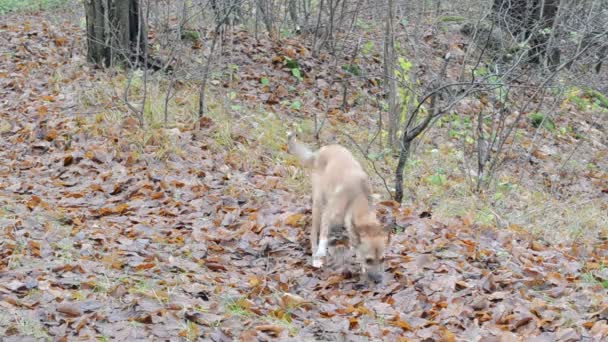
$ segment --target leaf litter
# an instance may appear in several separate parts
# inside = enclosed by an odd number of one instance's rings
[[[249,170],[237,165],[229,153],[208,148],[215,143],[184,129],[175,139],[185,152],[161,163],[145,150],[137,161],[129,157],[130,149],[114,138],[89,135],[78,127],[69,92],[53,90],[47,82],[56,69],[70,76],[67,82],[88,82],[96,73],[69,64],[85,65],[82,56],[73,56],[65,38],[52,38],[61,30],[82,39],[79,29],[69,23],[60,28],[34,17],[2,23],[0,45],[12,53],[0,56],[1,73],[9,75],[0,80],[2,97],[1,120],[10,124],[2,130],[0,145],[0,252],[0,333],[11,340],[34,334],[24,326],[37,328],[40,335],[57,339],[187,339],[255,341],[273,339],[298,341],[327,340],[516,340],[520,337],[542,341],[602,340],[608,337],[608,315],[607,290],[600,284],[580,281],[587,275],[606,281],[607,242],[588,249],[577,245],[545,246],[512,232],[476,227],[465,219],[448,221],[400,208],[389,201],[380,204],[382,219],[406,228],[393,236],[387,258],[385,283],[376,287],[361,286],[357,276],[349,277],[329,269],[311,269],[306,228],[309,224],[308,201],[280,184],[286,176],[276,172],[278,165],[262,165]],[[285,55],[306,54],[305,48],[288,41]],[[288,96],[278,85],[265,102],[278,103],[272,96]],[[303,72],[312,67],[304,61]],[[229,194],[227,188],[239,190]]]

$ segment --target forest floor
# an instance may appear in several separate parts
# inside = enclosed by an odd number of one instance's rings
[[[394,220],[399,228],[388,248],[385,283],[375,287],[361,285],[357,276],[347,277],[329,269],[311,268],[307,228],[311,224],[307,177],[285,151],[284,123],[310,116],[327,85],[322,75],[308,76],[301,83],[271,60],[275,52],[301,57],[301,65],[310,71],[322,69],[323,59],[312,59],[304,46],[293,38],[280,47],[237,33],[230,63],[238,66],[233,74],[212,82],[231,102],[216,100],[209,107],[244,113],[267,103],[279,114],[260,114],[260,120],[242,114],[225,125],[225,114],[210,115],[198,132],[190,124],[152,125],[144,130],[126,111],[119,89],[125,84],[124,76],[92,69],[86,63],[82,28],[67,13],[51,12],[4,15],[0,27],[0,335],[6,341],[57,339],[258,341],[274,339],[300,341],[333,340],[355,341],[458,340],[515,340],[559,341],[598,340],[608,338],[608,242],[597,228],[605,218],[607,183],[605,157],[606,141],[598,124],[606,125],[605,117],[584,126],[589,145],[572,150],[573,142],[564,149],[597,158],[594,168],[583,167],[571,190],[582,196],[554,202],[540,213],[546,220],[551,209],[571,216],[586,208],[576,234],[560,242],[538,237],[560,229],[554,220],[536,234],[521,223],[498,224],[475,211],[449,215],[430,204],[455,190],[420,180],[407,185],[412,197],[404,207],[387,200],[378,202],[378,212],[384,221]],[[180,84],[171,115],[194,113],[196,88]],[[571,135],[547,137],[552,140],[534,156],[547,169],[555,168],[556,141],[572,141]],[[369,123],[349,112],[329,112],[328,126],[347,127],[356,136],[356,124]],[[419,159],[445,160],[446,145],[433,146]],[[456,175],[444,180],[449,185],[463,182]],[[468,209],[462,197],[451,199]],[[259,70],[266,71],[266,81],[260,81]],[[573,203],[590,206],[573,208]]]

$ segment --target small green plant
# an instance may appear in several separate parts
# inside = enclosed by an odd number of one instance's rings
[[[596,90],[592,89],[586,89],[585,92],[585,96],[589,98],[589,102],[590,102],[596,106],[604,109],[608,109],[608,97],[605,95]]]
[[[371,41],[366,41],[363,45],[361,49],[361,53],[365,56],[371,55],[374,52],[375,48],[375,44],[374,42],[370,40]]]
[[[418,105],[416,98],[416,96],[412,96],[412,93],[410,89],[407,85],[411,83],[409,73],[413,65],[410,61],[400,56],[397,61],[397,66],[395,69],[395,77],[399,80],[398,84],[403,84],[407,86],[398,87],[398,92],[397,92],[399,100],[403,105],[401,115],[401,122],[405,121],[408,112],[407,110],[411,104],[415,106]]]
[[[263,76],[260,80],[260,83],[263,85],[269,85],[270,82],[268,78],[264,77]]]
[[[488,77],[488,83],[492,84],[494,88],[494,96],[496,97],[497,101],[503,104],[507,102],[508,98],[508,92],[499,77],[500,76],[494,75],[492,75]]]
[[[293,102],[292,103],[290,107],[290,108],[294,110],[298,110],[298,112],[301,108],[301,104],[302,105],[301,101],[297,100]]]
[[[392,152],[393,151],[389,148],[385,148],[385,149],[379,152],[372,152],[367,155],[367,158],[372,161],[377,161],[383,159],[387,156],[389,156]]]
[[[483,77],[489,74],[489,73],[488,69],[484,66],[479,66],[478,68],[474,69],[474,71],[473,72],[476,77]]]
[[[181,34],[181,38],[182,40],[194,42],[200,40],[200,34],[198,31],[194,30],[189,30],[185,29],[187,30],[183,30]]]
[[[199,329],[197,325],[193,322],[189,320],[186,323],[185,329],[186,339],[188,341],[196,341],[198,338],[199,333]]]
[[[593,274],[590,272],[586,272],[581,275],[581,280],[585,283],[592,284],[597,283],[597,281]]]
[[[356,23],[355,24],[356,27],[364,31],[370,31],[374,26],[369,22],[362,19],[357,19]]]
[[[431,184],[437,186],[441,186],[443,185],[447,182],[447,178],[443,169],[439,168],[438,168],[434,174],[426,178],[426,181]]]
[[[57,257],[58,257],[65,263],[70,263],[73,261],[73,257],[75,250],[73,244],[74,243],[70,240],[71,239],[65,238],[60,241],[54,246],[57,251]]]
[[[555,122],[551,119],[540,113],[532,113],[529,117],[531,123],[533,127],[538,128],[542,126],[544,128],[550,131],[554,131],[556,128]]]
[[[285,56],[284,59],[284,65],[291,70],[292,75],[300,81],[303,81],[303,77],[297,60]]]
[[[342,66],[342,69],[355,76],[361,76],[362,72],[360,67],[356,64],[348,64]]]
[[[139,280],[133,287],[129,289],[129,293],[138,294],[147,294],[153,289],[150,283],[145,280]]]
[[[490,226],[495,224],[495,216],[490,208],[482,208],[476,212],[475,217],[475,221],[482,225],[486,226]]]
[[[302,78],[301,72],[299,68],[292,68],[291,71],[293,76],[300,81],[303,81],[303,76]]]

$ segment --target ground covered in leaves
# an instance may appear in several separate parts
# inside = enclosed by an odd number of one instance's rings
[[[481,229],[467,219],[443,220],[384,200],[377,208],[384,221],[395,221],[401,229],[393,235],[387,258],[385,283],[373,288],[361,285],[356,275],[348,279],[330,269],[311,269],[306,228],[309,224],[309,198],[291,190],[293,168],[266,158],[255,164],[243,163],[246,147],[226,151],[212,138],[216,124],[210,119],[200,134],[186,129],[168,137],[180,152],[159,160],[154,144],[140,148],[128,142],[138,123],[130,118],[96,135],[87,125],[73,97],[75,84],[93,84],[98,71],[88,70],[76,43],[82,36],[81,30],[68,22],[54,22],[41,15],[5,17],[0,27],[0,232],[0,334],[7,340],[21,341],[25,338],[148,340],[177,339],[227,341],[285,340],[302,341],[325,340],[495,340],[508,341],[535,336],[537,341],[599,340],[608,337],[607,269],[608,241],[588,248],[566,245],[550,246],[505,230]],[[586,276],[599,281],[584,281]]]

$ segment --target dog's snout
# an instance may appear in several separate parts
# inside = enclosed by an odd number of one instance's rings
[[[369,273],[368,275],[371,281],[376,284],[380,284],[382,281],[382,274],[378,273]]]

